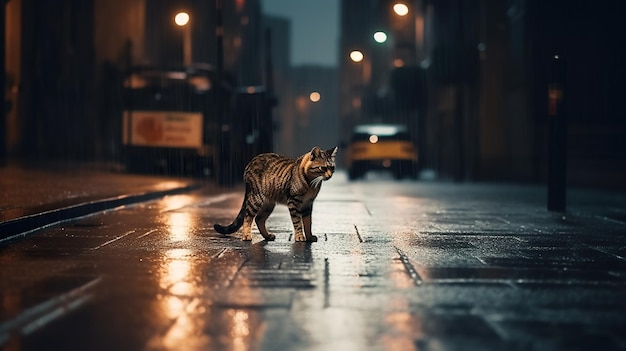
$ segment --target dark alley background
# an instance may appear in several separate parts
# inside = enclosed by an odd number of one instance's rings
[[[622,20],[626,1],[466,0],[6,0],[1,2],[0,83],[6,90],[0,108],[0,349],[12,350],[69,349],[92,350],[126,349],[351,350],[625,350],[626,300],[626,105],[622,97],[626,75],[626,22]],[[328,149],[338,145],[337,169],[320,190],[310,179],[302,206],[291,181],[290,209],[278,205],[267,223],[276,240],[265,241],[253,225],[253,241],[242,241],[241,231],[222,236],[214,228],[254,209],[245,208],[247,191],[241,181],[244,166],[257,153],[273,151],[297,158],[317,145]],[[314,243],[294,242],[299,220],[320,239]],[[304,163],[274,177],[311,176],[310,164]],[[309,198],[319,190],[313,214]]]
[[[621,18],[626,6],[621,2],[585,2],[525,0],[405,0],[408,12],[404,17],[393,12],[393,0],[342,0],[339,5],[338,43],[330,40],[327,45],[338,47],[337,65],[291,64],[291,19],[263,13],[262,0],[167,1],[163,0],[12,0],[3,2],[5,77],[4,115],[0,121],[0,159],[2,163],[49,160],[69,161],[124,162],[130,158],[123,136],[124,111],[138,111],[138,103],[127,90],[133,87],[133,67],[144,66],[185,71],[204,72],[211,83],[202,92],[201,139],[195,147],[206,162],[202,164],[205,177],[230,176],[238,172],[254,153],[273,150],[296,157],[316,145],[328,147],[345,142],[354,124],[374,122],[406,123],[419,147],[420,167],[441,179],[464,181],[508,181],[541,183],[548,179],[550,124],[556,115],[563,123],[568,184],[624,190],[626,167],[626,106],[622,97],[626,75],[625,25]],[[179,28],[174,22],[176,12],[188,11],[191,22]],[[190,112],[193,98],[183,94],[173,100]],[[348,56],[353,49],[363,52],[364,61],[352,62]],[[380,44],[372,39],[373,32],[384,31],[388,39]],[[316,103],[309,98],[311,92],[319,92],[322,98]],[[168,159],[180,157],[177,153],[164,153]]]

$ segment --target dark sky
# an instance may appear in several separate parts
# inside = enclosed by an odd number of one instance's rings
[[[336,66],[338,57],[339,5],[341,0],[262,0],[262,4],[264,13],[287,18],[291,20],[292,35],[291,40],[291,60],[293,65],[311,64],[329,66]]]

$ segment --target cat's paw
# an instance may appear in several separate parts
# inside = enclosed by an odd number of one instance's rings
[[[306,240],[309,242],[316,242],[318,241],[318,237],[315,235],[311,235],[311,237]]]
[[[304,234],[300,233],[299,234],[295,234],[294,239],[297,242],[302,242],[306,241],[306,238]]]
[[[244,241],[251,241],[252,239],[252,235],[250,234],[242,234],[241,240]]]
[[[275,236],[274,234],[269,234],[266,236],[264,236],[264,239],[267,241],[274,241],[276,237]]]

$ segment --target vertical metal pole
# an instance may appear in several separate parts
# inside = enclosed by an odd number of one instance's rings
[[[466,167],[465,150],[466,146],[465,139],[465,125],[464,121],[465,115],[465,84],[460,80],[456,82],[455,97],[455,109],[454,114],[455,122],[455,126],[454,130],[456,142],[456,161],[454,167],[454,182],[460,182],[465,181],[466,173],[465,174]]]
[[[192,35],[191,28],[191,21],[185,25],[183,29],[183,57],[184,65],[189,67],[192,63],[192,42],[191,33]]]
[[[223,37],[224,33],[223,20],[223,0],[216,0],[216,44],[217,46],[216,51],[217,55],[216,62],[216,66],[218,77],[221,80],[223,77]]]
[[[232,164],[230,152],[230,123],[223,117],[225,92],[224,89],[224,84],[223,39],[224,32],[223,21],[223,0],[216,0],[216,74],[217,78],[216,99],[216,116],[220,130],[219,141],[219,155],[217,165],[217,173],[218,181],[221,185],[225,185],[229,186],[233,184],[232,173],[231,175]]]
[[[267,91],[273,94],[274,90],[273,64],[272,57],[272,32],[270,28],[266,28],[265,32],[266,56],[265,67],[266,81]]]
[[[263,136],[263,144],[262,148],[263,152],[271,152],[274,148],[274,123],[272,111],[275,102],[272,53],[272,32],[270,28],[265,29],[265,50],[266,58],[265,65],[266,83],[267,89],[263,101],[264,116],[268,119],[263,124],[260,129],[264,131]]]
[[[5,60],[6,46],[5,34],[6,18],[6,5],[9,0],[0,0],[0,66],[0,86],[2,89],[2,95],[0,101],[0,167],[6,165],[7,159],[7,140],[6,117],[7,112],[5,103],[6,95],[6,64]]]
[[[128,167],[132,164],[133,160],[131,152],[132,152],[133,138],[133,132],[132,127],[134,90],[132,86],[124,87],[126,80],[131,80],[133,61],[133,43],[131,39],[126,41],[124,56],[124,65],[125,65],[122,78],[122,87],[123,97],[125,104],[125,108],[122,109],[123,117],[123,121],[122,122],[126,124],[126,143],[121,142],[124,146],[122,150],[123,153],[122,158],[126,167],[126,171],[129,171]]]
[[[554,54],[550,62],[549,80],[547,92],[548,102],[548,139],[549,144],[548,167],[548,200],[547,206],[549,211],[565,212],[566,207],[566,117],[563,110],[565,65],[564,58]]]
[[[465,124],[466,108],[465,101],[466,97],[465,93],[467,80],[462,69],[456,66],[460,65],[460,61],[456,61],[453,68],[456,82],[455,108],[454,114],[455,122],[456,154],[456,162],[454,172],[454,180],[458,182],[464,181],[466,176],[466,157]],[[459,49],[465,45],[465,34],[464,29],[465,20],[462,6],[458,6],[457,15],[456,31],[455,35],[457,42],[455,45],[460,46]],[[460,0],[457,5],[465,4]]]

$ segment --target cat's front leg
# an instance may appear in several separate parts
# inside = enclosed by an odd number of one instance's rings
[[[313,242],[317,242],[318,238],[314,235],[312,234],[311,225],[311,220],[312,207],[307,208],[303,209],[302,214],[302,220],[304,228],[304,232],[306,237],[306,241]]]
[[[304,233],[302,226],[300,216],[298,219],[297,225],[295,221],[294,224],[294,241],[298,242],[302,242],[307,241],[307,239]]]
[[[294,237],[294,241],[299,242],[303,242],[307,241],[305,235],[302,233],[295,233]]]
[[[288,202],[288,206],[294,229],[294,241],[299,242],[306,241],[306,236],[304,235],[302,223],[302,214],[293,201]]]

